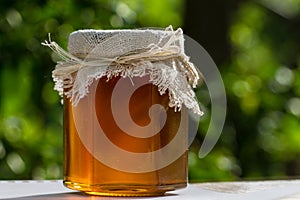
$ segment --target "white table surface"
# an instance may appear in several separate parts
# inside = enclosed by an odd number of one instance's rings
[[[166,195],[161,197],[136,197],[132,198],[128,197],[110,197],[90,196],[76,191],[70,190],[64,187],[61,180],[55,180],[53,181],[0,181],[0,199],[32,200],[50,199],[75,200],[79,199],[84,200],[84,199],[97,200],[131,199],[138,200],[142,199],[145,200],[151,199],[160,200],[174,200],[178,199],[187,200],[241,200],[293,200],[300,199],[300,180],[280,181],[264,181],[242,182],[227,182],[209,183],[189,184],[187,188],[181,190],[170,192]]]

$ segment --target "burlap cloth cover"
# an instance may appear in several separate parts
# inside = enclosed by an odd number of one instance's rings
[[[50,39],[41,44],[49,47],[60,56],[64,61],[58,62],[52,75],[55,83],[55,88],[60,94],[69,97],[75,107],[80,99],[86,96],[89,90],[89,86],[93,81],[106,76],[108,80],[114,76],[129,77],[129,78],[149,75],[151,83],[157,86],[160,94],[168,93],[169,97],[169,106],[174,107],[175,111],[180,111],[183,104],[197,114],[202,115],[203,113],[200,109],[192,87],[196,87],[201,77],[201,74],[184,53],[184,39],[182,30],[180,28],[174,31],[171,26],[163,30],[144,29],[128,30],[81,30],[71,33],[69,37],[68,48],[68,52],[64,51],[59,45]]]

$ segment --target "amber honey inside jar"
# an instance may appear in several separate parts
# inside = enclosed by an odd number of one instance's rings
[[[82,143],[75,126],[72,112],[73,106],[69,100],[65,98],[64,105],[64,146],[65,152],[64,159],[64,183],[67,187],[93,194],[113,196],[150,196],[161,195],[168,191],[186,187],[187,181],[187,152],[171,163],[166,167],[149,172],[143,173],[130,173],[117,170],[110,167],[102,163],[93,156]],[[168,107],[169,99],[167,95],[160,95],[156,86],[149,84],[144,85],[136,90],[131,97],[129,107],[130,116],[135,122],[141,126],[147,125],[150,119],[148,113],[150,107],[154,104],[160,104],[166,109],[167,117],[166,123],[163,126],[160,119],[155,119],[154,126],[162,126],[160,132],[151,137],[145,138],[139,138],[128,135],[118,127],[111,110],[111,95],[120,76],[107,81],[105,77],[92,84],[90,92],[95,92],[95,94],[90,93],[86,99],[95,98],[94,105],[89,103],[89,101],[83,101],[83,104],[78,104],[82,116],[89,116],[88,121],[94,121],[92,112],[96,112],[97,119],[105,134],[113,143],[121,148],[131,152],[140,153],[148,153],[144,160],[149,159],[154,163],[159,161],[150,153],[166,146],[173,139],[179,128],[180,123],[182,126],[180,131],[184,131],[185,138],[182,138],[181,146],[187,150],[187,116]],[[107,151],[101,145],[101,141],[95,141],[95,135],[100,133],[94,132],[86,132],[84,137],[89,137],[92,143],[93,149],[89,151]],[[126,87],[132,87],[131,81],[128,81]],[[137,81],[144,78],[135,78],[134,81]],[[93,125],[89,123],[85,123],[86,126]],[[130,166],[134,169],[140,166]],[[93,128],[86,128],[86,130],[93,130]],[[115,159],[119,159],[117,154]]]

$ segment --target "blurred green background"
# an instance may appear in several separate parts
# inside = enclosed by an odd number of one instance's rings
[[[255,179],[278,179],[295,178],[300,175],[300,6],[300,0],[230,0],[226,1],[216,0],[206,1],[184,0],[67,0],[63,1],[55,0],[2,0],[0,6],[0,179],[62,179],[62,107],[59,96],[53,89],[51,73],[58,58],[47,48],[40,45],[50,32],[53,40],[66,49],[68,35],[73,31],[86,28],[100,29],[154,27],[166,27],[171,24],[176,28],[181,26],[185,33],[199,42],[213,58],[222,74],[226,89],[228,101],[228,109],[226,123],[220,139],[212,152],[202,159],[198,159],[198,152],[204,137],[209,121],[209,112],[210,104],[209,95],[204,86],[196,91],[206,111],[206,116],[202,118],[198,135],[190,148],[189,159],[189,177],[191,182]]]

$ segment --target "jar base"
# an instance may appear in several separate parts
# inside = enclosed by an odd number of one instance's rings
[[[182,188],[185,188],[187,184],[185,183],[172,184],[162,185],[155,185],[151,186],[147,185],[136,185],[132,184],[130,185],[114,184],[104,185],[92,184],[94,185],[78,183],[68,181],[64,181],[64,185],[69,188],[74,190],[78,190],[90,195],[105,196],[117,196],[130,197],[157,196],[161,196],[165,195],[166,192]]]

